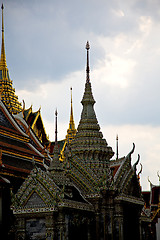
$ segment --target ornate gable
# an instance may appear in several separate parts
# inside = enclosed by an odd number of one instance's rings
[[[114,177],[114,183],[117,190],[118,188],[118,190],[120,194],[124,194],[131,197],[141,198],[141,190],[140,185],[137,174],[136,173],[136,166],[138,163],[140,158],[138,154],[138,159],[136,163],[132,166],[131,163],[131,156],[134,151],[135,147],[135,144],[133,144],[133,148],[127,156],[121,160],[121,164]]]
[[[36,190],[34,191],[33,191],[30,197],[26,203],[25,207],[31,207],[35,206],[33,207],[40,206],[38,207],[42,206],[46,206],[45,202],[44,201],[41,196],[40,194],[39,196],[39,192],[38,194]]]
[[[141,199],[141,190],[139,182],[135,173],[132,171],[133,172],[129,175],[128,180],[124,186],[123,192],[128,195],[135,197],[140,197]]]
[[[44,144],[50,143],[49,142],[44,126],[42,118],[40,108],[37,112],[33,112],[32,109],[32,105],[30,108],[25,110],[24,108],[23,115],[25,120],[30,127],[34,132],[40,141]]]
[[[58,187],[48,175],[47,173],[38,168],[34,168],[28,177],[22,185],[18,191],[16,195],[14,195],[12,199],[13,199],[12,209],[16,212],[23,211],[31,211],[31,209],[41,208],[48,207],[55,207],[56,201],[62,201],[61,189]]]
[[[0,110],[0,125],[7,128],[14,129],[14,128],[8,119],[5,115],[3,111],[2,110],[1,108]]]

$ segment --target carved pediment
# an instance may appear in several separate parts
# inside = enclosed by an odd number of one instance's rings
[[[25,205],[25,207],[39,207],[37,206],[42,207],[46,206],[45,202],[44,201],[41,197],[37,192],[33,191],[33,192],[30,197],[27,201]]]
[[[124,187],[123,192],[124,193],[131,196],[137,197],[141,197],[141,189],[136,175],[135,174],[131,176],[129,180]]]
[[[19,207],[24,208],[24,207],[34,205],[34,204],[39,206],[39,204],[45,205],[48,206],[54,205],[56,200],[60,201],[61,196],[58,194],[60,190],[53,180],[49,177],[47,173],[39,169],[33,169],[31,173],[22,185],[15,196],[13,196],[13,205],[12,203],[13,208],[15,208]]]

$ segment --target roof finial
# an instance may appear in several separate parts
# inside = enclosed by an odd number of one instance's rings
[[[23,103],[22,114],[24,118],[25,105],[25,101],[23,100],[22,99]]]
[[[7,67],[6,60],[5,50],[4,37],[4,24],[3,11],[4,7],[2,2],[1,10],[2,8],[2,41],[1,50],[1,54],[0,67]]]
[[[55,115],[55,146],[57,143],[57,117],[58,113],[56,108]]]
[[[118,161],[118,154],[119,156],[118,149],[118,135],[117,133],[116,140],[116,151],[117,149],[116,154],[116,158]]]
[[[86,81],[89,82],[90,81],[89,72],[90,72],[89,65],[89,51],[90,47],[89,42],[88,40],[86,44],[87,56],[87,60],[86,73]]]
[[[159,186],[160,184],[160,175],[158,170],[157,175],[159,179]]]

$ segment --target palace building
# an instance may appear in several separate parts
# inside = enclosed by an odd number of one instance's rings
[[[11,200],[11,193],[13,194],[17,192],[18,189],[26,178],[32,169],[35,164],[40,168],[44,168],[43,165],[44,158],[47,154],[44,144],[48,142],[44,128],[42,122],[40,111],[37,113],[32,113],[31,109],[30,111],[25,110],[25,103],[22,109],[22,107],[18,100],[18,98],[15,94],[15,90],[13,87],[13,82],[10,80],[9,73],[6,62],[5,46],[4,41],[4,27],[3,10],[4,8],[2,4],[2,43],[1,48],[0,71],[0,233],[6,240],[12,224],[12,214],[10,210]]]
[[[112,149],[104,138],[99,125],[94,107],[95,102],[92,90],[92,82],[90,78],[89,55],[90,46],[88,41],[86,47],[87,62],[86,65],[86,77],[84,91],[82,99],[82,110],[77,130],[74,122],[72,100],[72,88],[71,91],[71,108],[69,126],[65,140],[57,141],[57,128],[58,114],[56,110],[55,115],[55,142],[50,142],[46,134],[40,110],[33,112],[31,107],[25,110],[25,103],[22,107],[16,95],[10,79],[6,61],[4,38],[4,33],[3,4],[2,7],[2,42],[0,66],[0,86],[1,90],[0,95],[0,234],[4,236],[4,239],[19,240],[31,239],[52,240],[133,240],[156,240],[153,233],[155,225],[147,211],[148,205],[145,205],[149,196],[142,193],[139,178],[139,174],[136,169],[141,157],[137,156],[137,161],[133,166],[131,158],[135,148],[135,143],[131,150],[125,157],[119,158],[118,155],[114,158],[114,153]]]

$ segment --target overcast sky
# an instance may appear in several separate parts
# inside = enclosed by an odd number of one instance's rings
[[[138,153],[140,154],[143,167],[141,182],[144,190],[149,190],[148,175],[153,184],[159,184],[157,173],[160,169],[160,61],[160,0],[154,0],[66,0],[27,0],[5,0],[4,5],[5,42],[7,62],[10,75],[20,101],[25,100],[27,109],[33,103],[33,110],[37,111],[40,106],[45,127],[50,139],[54,141],[54,110],[58,108],[58,138],[64,140],[68,126],[70,113],[70,89],[72,85],[73,94],[74,119],[77,127],[79,121],[82,108],[81,104],[85,83],[86,54],[85,45],[88,39],[90,43],[90,72],[93,94],[96,101],[95,110],[102,132],[108,143],[116,151],[116,134],[119,134],[119,157],[126,155],[132,148],[133,141],[137,147],[132,157],[132,163],[136,162]],[[139,164],[137,171],[141,168]]]

